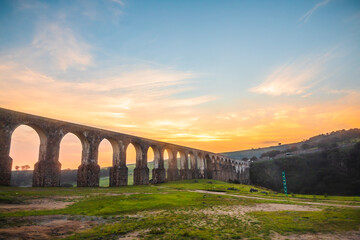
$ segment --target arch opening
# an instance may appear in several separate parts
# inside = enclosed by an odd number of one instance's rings
[[[164,162],[165,174],[166,179],[168,179],[169,175],[168,177],[168,169],[171,168],[174,156],[173,157],[173,153],[172,151],[168,149],[164,149],[163,152],[163,158]]]
[[[210,157],[208,153],[207,155],[206,153],[204,161],[205,167],[205,169],[204,174],[205,172],[205,177],[209,179],[212,179],[213,163],[213,158]]]
[[[39,160],[42,149],[46,143],[46,135],[40,130],[35,127],[23,124],[16,127],[13,132],[11,136],[10,152],[8,153],[13,160],[12,167],[11,181],[9,185],[14,186],[28,187],[32,186],[33,180],[33,174],[34,166]]]
[[[149,169],[149,179],[152,179],[153,177],[153,171],[152,171],[153,169],[158,167],[158,159],[155,163],[155,154],[154,147],[152,146],[150,146],[147,151],[147,166]]]
[[[197,167],[199,175],[198,178],[204,178],[204,170],[205,166],[204,165],[204,161],[203,157],[201,153],[198,153],[197,156]]]
[[[133,143],[129,143],[126,148],[125,150],[126,152],[126,164],[128,168],[128,185],[133,185],[134,183],[134,172],[135,166],[136,168],[138,154],[139,150],[135,148],[136,144],[134,145]]]
[[[178,150],[176,157],[176,168],[180,170],[181,168],[181,154]]]
[[[82,152],[84,144],[78,136],[73,133],[69,132],[61,139],[59,153],[59,161],[61,164],[61,169],[60,186],[64,186],[68,187],[73,186],[77,186],[77,173],[78,168],[82,161]]]
[[[113,143],[113,140],[111,140],[104,138],[100,143],[98,147],[98,165],[100,166],[99,181],[99,186],[102,187],[109,187],[110,183],[109,175],[110,171],[110,167],[113,166],[114,157],[115,153],[114,149],[114,145],[117,146]]]
[[[191,163],[192,162],[193,154],[192,153],[188,153],[187,155],[188,159],[187,158],[188,162],[188,170],[191,170],[193,167]]]

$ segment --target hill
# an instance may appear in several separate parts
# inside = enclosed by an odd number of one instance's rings
[[[273,146],[262,148],[243,150],[239,151],[227,152],[221,153],[229,157],[240,159],[246,158],[250,159],[254,156],[260,158],[262,154],[272,151],[278,151],[281,153],[292,152],[292,155],[311,153],[324,149],[331,147],[331,145],[336,145],[340,147],[345,147],[350,146],[360,141],[360,129],[356,128],[355,129],[343,130],[334,131],[329,133],[317,135],[318,136],[311,137],[307,140],[295,143]]]

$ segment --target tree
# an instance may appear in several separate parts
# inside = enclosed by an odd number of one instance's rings
[[[23,165],[25,166],[21,166],[21,170],[26,170],[30,169],[30,166],[28,165]]]
[[[243,157],[242,159],[243,161],[247,161],[249,159],[247,157]]]
[[[15,170],[19,170],[20,167],[19,166],[15,166]]]
[[[255,156],[253,156],[253,158],[252,156],[250,160],[253,161],[257,161],[259,159]]]

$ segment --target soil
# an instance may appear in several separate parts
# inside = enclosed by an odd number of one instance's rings
[[[0,204],[0,212],[10,212],[28,210],[44,210],[61,209],[66,207],[75,203],[75,199],[77,198],[60,198],[68,201],[62,201],[59,199],[49,198],[45,198],[43,199],[29,200],[24,203],[18,204]]]
[[[96,223],[95,221],[71,220],[66,216],[58,215],[51,216],[34,216],[28,217],[16,218],[16,223],[26,223],[26,225],[18,226],[8,226],[0,229],[0,240],[17,240],[48,239],[53,239],[57,237],[65,237],[74,233],[87,229],[92,228]],[[10,219],[7,224],[14,224]]]
[[[283,204],[274,204],[272,203],[268,204],[264,203],[265,204],[257,204],[253,206],[238,206],[224,207],[220,207],[209,209],[200,210],[200,212],[209,215],[228,215],[232,216],[243,215],[248,212],[257,211],[268,211],[266,212],[273,211],[321,211],[321,209],[315,208],[308,206],[301,205]]]
[[[295,234],[284,236],[281,235],[276,233],[272,234],[271,239],[274,240],[359,240],[360,238],[360,231],[348,231],[350,232],[336,233],[331,233],[323,234],[325,233],[311,234],[307,234],[295,235]]]
[[[119,237],[119,240],[136,240],[143,239],[144,233],[145,235],[147,231],[148,233],[148,230],[144,230],[142,231],[136,231],[128,233],[125,235]]]

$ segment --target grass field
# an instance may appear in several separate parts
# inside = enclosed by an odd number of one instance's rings
[[[53,230],[49,232],[50,239],[56,238],[75,239],[118,239],[122,237],[148,239],[270,239],[275,233],[291,237],[292,234],[321,233],[341,234],[347,231],[358,231],[360,226],[360,197],[317,196],[303,195],[286,196],[260,188],[258,192],[250,193],[251,186],[234,184],[211,180],[187,180],[156,185],[140,186],[131,186],[116,188],[27,188],[0,187],[0,237],[9,235],[10,229],[21,229],[29,226],[42,228],[44,223],[40,220],[45,217],[54,223],[51,219],[61,217],[71,224],[79,223],[88,224],[84,229],[78,229],[62,234],[53,235]],[[70,204],[63,208],[57,209],[50,208],[42,209],[31,208],[34,202],[42,202],[43,206],[47,202],[58,204]],[[8,210],[14,206],[20,206],[12,210]]]

